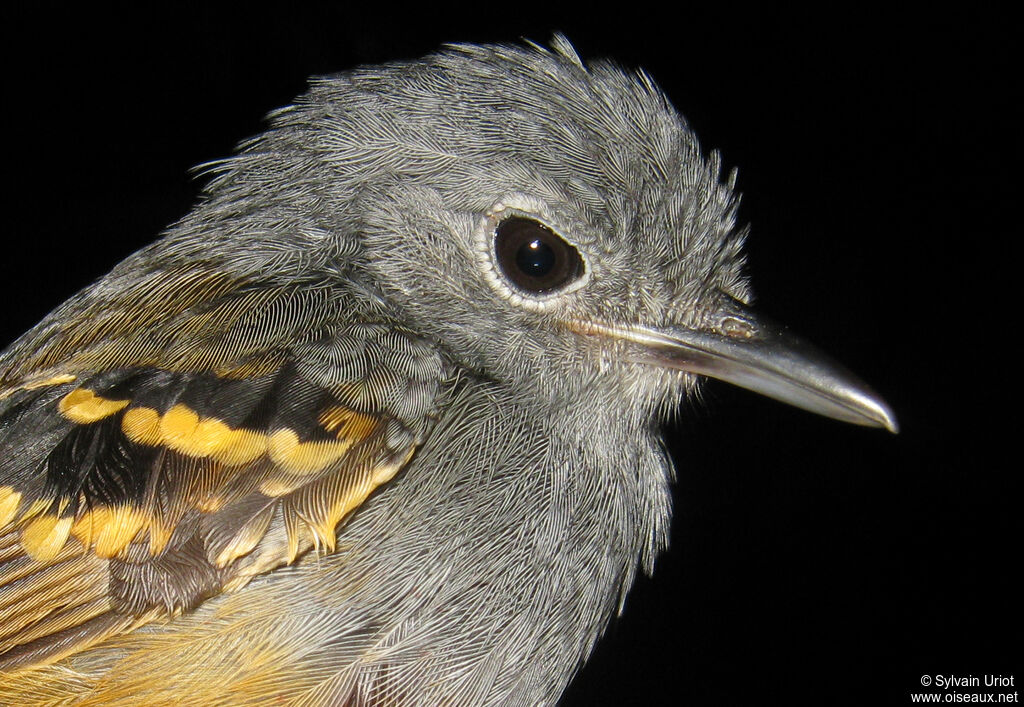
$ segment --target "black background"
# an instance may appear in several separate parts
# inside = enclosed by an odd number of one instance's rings
[[[845,362],[887,398],[902,424],[899,436],[824,420],[716,383],[666,431],[678,468],[672,549],[660,560],[654,579],[639,581],[625,610],[565,696],[565,704],[908,704],[923,675],[1020,675],[1019,540],[1017,476],[1021,467],[1009,419],[1018,404],[1014,260],[1021,225],[1013,169],[1019,157],[1020,116],[1009,113],[1020,79],[1011,73],[1008,18],[849,9],[822,15],[678,6],[673,14],[634,4],[617,10],[543,11],[518,5],[413,15],[394,7],[375,17],[348,6],[260,9],[252,4],[216,9],[105,10],[70,15],[60,8],[5,11],[4,107],[3,340],[9,342],[71,293],[95,279],[186,211],[199,190],[190,167],[228,154],[236,142],[261,130],[261,116],[303,91],[306,76],[392,59],[414,58],[448,41],[546,41],[553,29],[566,32],[584,58],[611,57],[649,71],[709,148],[739,169],[743,220],[752,222],[748,266],[761,308]]]

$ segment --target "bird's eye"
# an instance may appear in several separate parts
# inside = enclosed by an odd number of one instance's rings
[[[559,290],[580,277],[584,271],[583,261],[578,251],[548,227],[532,219],[521,217],[509,217],[498,224],[495,230],[495,250],[497,263],[506,277],[521,290],[534,294],[544,294]]]

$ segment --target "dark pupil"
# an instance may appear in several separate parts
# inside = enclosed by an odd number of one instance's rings
[[[584,266],[580,255],[577,250],[544,224],[529,218],[513,216],[502,221],[495,229],[495,251],[497,263],[507,278],[517,287],[526,292],[539,293],[551,292],[562,288],[582,275]]]
[[[516,265],[522,272],[533,277],[541,277],[549,273],[555,265],[556,257],[551,247],[539,239],[538,237],[525,243],[517,250],[515,259]]]

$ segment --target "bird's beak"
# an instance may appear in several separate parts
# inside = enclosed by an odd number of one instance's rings
[[[637,359],[645,363],[716,378],[818,414],[861,425],[883,427],[894,433],[898,430],[896,419],[884,401],[865,384],[839,364],[808,344],[755,314],[742,304],[730,299],[701,329],[676,326],[661,328],[593,322],[574,322],[571,327],[578,332],[623,340],[637,345]]]

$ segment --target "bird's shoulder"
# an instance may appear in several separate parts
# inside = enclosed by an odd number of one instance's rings
[[[405,465],[428,433],[450,380],[448,364],[432,343],[392,321],[352,315],[358,304],[324,284],[301,286],[239,281],[198,268],[141,279],[137,286],[73,300],[3,354],[0,399],[0,663],[8,669],[52,661],[158,617],[185,611],[215,594],[244,586],[253,576],[292,562],[313,548],[333,551],[338,525]]]

